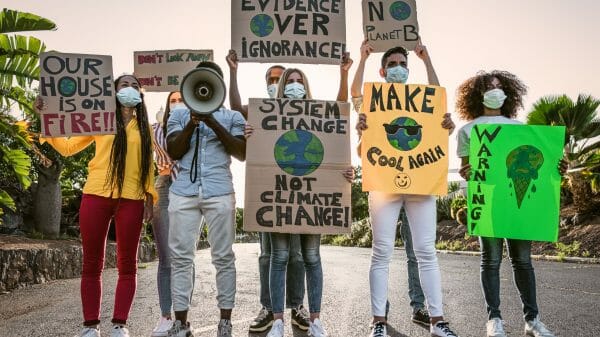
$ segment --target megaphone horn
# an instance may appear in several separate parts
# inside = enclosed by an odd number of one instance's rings
[[[192,112],[202,114],[209,114],[219,109],[222,105],[224,101],[226,88],[223,80],[217,72],[209,68],[202,67],[193,70],[186,74],[181,83],[180,90],[183,100],[186,105]]]

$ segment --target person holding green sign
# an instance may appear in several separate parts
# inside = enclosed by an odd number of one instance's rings
[[[421,286],[427,300],[427,307],[429,314],[429,327],[432,336],[445,337],[457,337],[443,317],[441,275],[437,259],[435,246],[436,234],[436,198],[430,195],[391,194],[372,190],[369,194],[369,211],[373,235],[373,246],[369,277],[371,293],[371,303],[373,319],[373,326],[370,337],[387,337],[387,321],[386,304],[388,292],[389,267],[394,247],[397,223],[401,208],[405,209],[410,228],[409,235],[417,262]],[[402,47],[398,46],[390,49],[383,54],[379,74],[389,83],[406,83],[409,74],[408,65],[408,52]],[[367,59],[373,50],[366,39],[361,46],[361,59],[351,87],[351,92],[355,110],[360,113],[363,101],[362,90],[364,67]],[[419,42],[415,50],[416,54],[425,64],[430,85],[439,85],[439,81],[426,47]],[[361,113],[356,127],[360,138],[362,131],[368,128],[366,115]],[[452,132],[455,126],[449,115],[445,114],[442,127]],[[416,277],[409,277],[409,281],[416,282]],[[361,144],[359,140],[358,151],[359,155]],[[402,235],[407,245],[409,240]],[[409,268],[409,275],[414,274]],[[411,258],[408,250],[406,255]]]
[[[518,109],[523,107],[523,97],[527,91],[525,84],[514,74],[504,71],[493,71],[491,72],[481,72],[467,80],[459,86],[456,107],[459,118],[470,121],[460,129],[457,136],[458,140],[457,154],[462,159],[462,165],[458,173],[467,181],[471,178],[471,167],[469,163],[470,137],[474,126],[480,124],[523,124],[515,119]],[[531,262],[531,241],[524,240],[506,239],[506,243],[513,270],[513,277],[522,301],[525,323],[524,331],[527,336],[538,337],[554,337],[553,333],[540,321],[536,297],[536,286],[534,269]],[[500,310],[500,266],[502,259],[504,238],[480,237],[481,261],[481,281],[488,314],[488,320],[486,327],[488,337],[506,337]],[[558,168],[562,176],[566,171],[567,163],[561,159]]]

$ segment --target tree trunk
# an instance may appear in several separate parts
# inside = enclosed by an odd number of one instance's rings
[[[44,234],[44,237],[53,238],[57,238],[60,234],[61,213],[62,205],[62,197],[59,179],[62,168],[60,161],[54,161],[50,167],[46,167],[42,166],[38,167],[39,175],[37,189],[34,198],[34,218],[36,230]]]
[[[578,214],[584,215],[588,213],[593,209],[594,205],[592,202],[592,196],[593,196],[590,184],[585,178],[580,170],[579,172],[573,172],[569,174],[569,186],[571,191],[573,195],[573,203]]]

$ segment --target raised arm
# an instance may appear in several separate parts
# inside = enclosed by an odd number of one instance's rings
[[[365,65],[367,60],[373,49],[372,47],[365,38],[361,45],[360,52],[360,60],[354,76],[354,78],[351,87],[351,96],[354,98],[362,96],[362,89],[364,73]]]
[[[346,52],[342,57],[340,68],[340,84],[338,94],[336,100],[340,102],[348,102],[348,73],[354,61],[350,57],[350,53]]]
[[[420,39],[414,51],[417,56],[424,62],[426,68],[428,80],[428,84],[439,86],[440,84],[429,54],[426,46],[422,45]]]
[[[230,109],[241,112],[243,116],[247,119],[248,111],[247,105],[242,105],[241,98],[239,93],[237,77],[238,63],[237,53],[231,49],[226,57],[227,64],[229,65],[230,73],[229,95]]]

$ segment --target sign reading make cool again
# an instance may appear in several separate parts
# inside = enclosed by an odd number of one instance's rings
[[[345,18],[345,0],[239,0],[232,2],[232,49],[235,49],[241,62],[276,62],[322,64],[338,64],[346,49]]]

